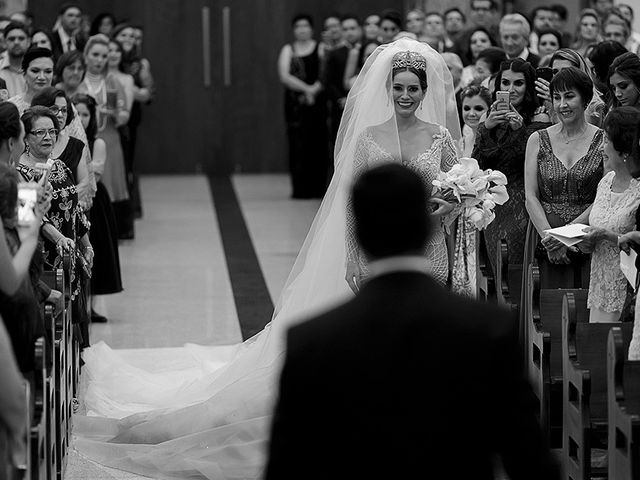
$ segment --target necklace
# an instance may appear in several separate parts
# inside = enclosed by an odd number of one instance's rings
[[[583,137],[588,129],[588,125],[585,125],[581,132],[577,135],[576,135],[571,138],[570,138],[561,130],[560,132],[565,144],[569,144]]]

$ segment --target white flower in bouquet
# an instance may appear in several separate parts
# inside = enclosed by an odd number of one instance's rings
[[[460,159],[459,163],[455,165],[447,172],[441,172],[433,183],[436,189],[434,193],[447,201],[460,203],[465,209],[464,216],[479,230],[483,230],[495,219],[494,206],[504,204],[509,198],[506,188],[507,178],[501,171],[488,169],[484,170],[480,169],[477,160],[465,157]]]

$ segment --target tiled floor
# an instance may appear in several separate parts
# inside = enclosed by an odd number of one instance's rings
[[[131,349],[180,346],[188,342],[211,345],[233,344],[242,340],[219,230],[207,180],[201,176],[159,176],[143,178],[141,184],[145,217],[136,223],[136,240],[120,244],[120,252],[125,292],[97,299],[96,308],[110,319],[108,323],[91,325],[91,338],[93,343],[103,340],[114,348]],[[275,303],[319,205],[315,200],[289,200],[290,180],[284,175],[240,175],[232,179],[271,297]],[[145,478],[100,466],[71,451],[65,480],[128,480]]]

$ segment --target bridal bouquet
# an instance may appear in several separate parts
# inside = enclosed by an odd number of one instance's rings
[[[465,157],[460,159],[458,164],[454,165],[448,172],[440,172],[437,179],[432,181],[436,189],[435,194],[450,202],[460,203],[464,207],[464,217],[479,230],[485,229],[495,218],[494,206],[504,204],[509,198],[506,188],[507,180],[505,175],[501,171],[488,169],[484,170],[480,169],[477,160]]]

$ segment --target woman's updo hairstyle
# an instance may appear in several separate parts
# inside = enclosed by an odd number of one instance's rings
[[[612,109],[607,115],[603,123],[603,129],[609,140],[612,143],[614,150],[622,154],[626,154],[631,155],[634,151],[634,141],[636,137],[636,131],[637,127],[640,123],[640,110],[630,106],[623,106]]]
[[[23,72],[26,72],[31,62],[39,58],[47,58],[51,59],[53,64],[53,54],[51,50],[45,48],[39,47],[30,47],[25,53],[23,57],[21,65]]]
[[[97,34],[90,37],[87,42],[84,49],[83,53],[85,57],[86,57],[91,49],[96,45],[105,45],[108,49],[110,41],[109,37],[103,34]],[[105,68],[107,68],[106,66],[105,64]]]
[[[614,73],[617,73],[630,79],[635,84],[636,88],[640,89],[640,58],[634,52],[627,52],[614,59],[608,71],[607,82]]]
[[[17,139],[20,135],[21,130],[20,121],[20,114],[15,104],[5,101],[0,103],[0,145],[12,138]]]
[[[554,92],[565,92],[571,90],[576,90],[580,95],[583,101],[583,107],[585,108],[591,101],[593,97],[593,83],[590,77],[579,68],[571,66],[571,67],[564,68],[555,75],[550,83],[549,88],[551,97],[553,97]]]
[[[51,119],[53,123],[55,129],[59,131],[60,127],[58,120],[56,116],[48,107],[38,105],[28,108],[22,115],[21,119],[24,125],[25,131],[27,133],[31,131],[36,120],[40,118],[45,117]]]

